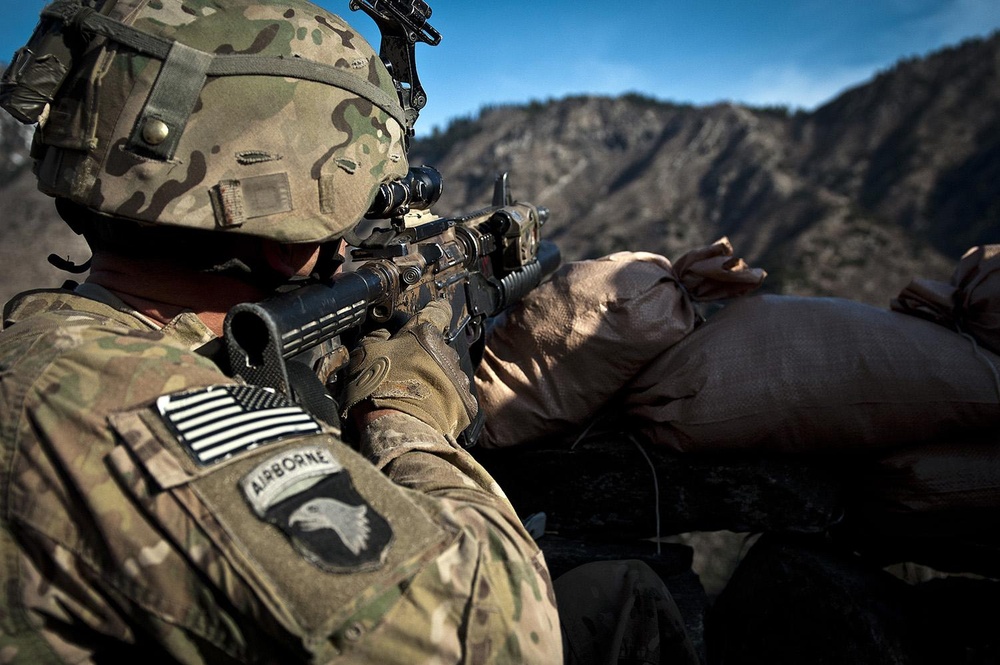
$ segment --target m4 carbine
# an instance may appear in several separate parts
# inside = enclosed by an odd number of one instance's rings
[[[272,388],[294,399],[303,397],[289,373],[289,362],[324,343],[336,345],[345,364],[349,354],[340,340],[349,340],[381,326],[396,329],[433,299],[449,299],[454,317],[444,337],[457,351],[474,390],[473,377],[488,320],[523,298],[557,268],[561,259],[557,246],[539,238],[539,230],[548,217],[548,209],[512,200],[505,173],[496,180],[492,205],[460,217],[440,218],[427,211],[439,198],[443,182],[437,170],[425,166],[410,169],[407,177],[382,185],[363,225],[369,228],[349,234],[351,263],[329,282],[311,284],[257,303],[243,303],[230,310],[225,321],[225,343],[232,373],[250,383]],[[473,445],[481,429],[483,413],[463,434],[464,445]]]

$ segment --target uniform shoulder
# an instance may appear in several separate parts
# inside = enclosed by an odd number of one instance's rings
[[[3,330],[7,338],[11,329],[17,330],[19,334],[37,335],[45,331],[58,329],[68,324],[78,328],[83,322],[93,327],[104,327],[125,332],[129,330],[152,330],[149,325],[124,311],[104,302],[79,295],[67,289],[39,289],[19,294],[5,304],[3,311]]]
[[[42,390],[44,386],[73,386],[79,386],[81,390],[99,389],[116,393],[127,389],[132,395],[119,395],[123,405],[154,397],[162,390],[230,381],[215,364],[176,339],[111,306],[69,293],[39,292],[8,306],[5,312],[5,328],[0,334],[0,367],[9,386],[20,385],[24,392]]]
[[[100,338],[110,338],[122,336],[155,339],[159,337],[152,328],[107,304],[77,295],[70,291],[60,289],[31,291],[20,294],[4,306],[4,324],[0,339],[0,358],[4,358],[6,367],[13,360],[24,359],[24,351],[31,349],[31,355],[63,354],[90,341]]]

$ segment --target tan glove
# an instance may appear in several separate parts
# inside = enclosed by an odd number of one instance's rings
[[[478,405],[470,390],[468,377],[462,370],[457,352],[446,344],[442,334],[451,322],[452,312],[449,302],[439,300],[430,303],[414,316],[393,337],[383,328],[365,337],[351,355],[343,401],[343,416],[356,405],[367,399],[378,409],[391,409],[406,413],[428,424],[443,433],[456,437],[467,427],[478,412]]]

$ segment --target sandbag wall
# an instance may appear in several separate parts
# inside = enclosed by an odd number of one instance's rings
[[[565,447],[596,418],[610,409],[628,431],[639,434],[642,442],[681,455],[717,454],[774,455],[833,460],[844,470],[850,508],[876,531],[920,533],[943,539],[960,536],[966,543],[991,543],[990,528],[1000,508],[1000,355],[1000,247],[970,249],[948,284],[915,280],[887,310],[843,299],[750,294],[764,277],[734,257],[725,240],[672,262],[648,253],[627,253],[567,265],[492,331],[477,383],[487,416],[486,447],[500,448],[532,442]],[[696,302],[721,298],[726,305],[703,322]]]

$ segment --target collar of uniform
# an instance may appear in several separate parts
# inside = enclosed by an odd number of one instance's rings
[[[16,296],[4,306],[4,328],[38,314],[52,311],[69,310],[89,313],[107,318],[133,329],[160,329],[146,317],[132,316],[126,305],[105,289],[90,284],[84,293],[63,289],[41,289],[24,292]]]
[[[50,289],[30,291],[18,295],[7,304],[4,310],[4,328],[39,313],[58,310],[75,310],[104,316],[132,329],[158,331],[192,350],[197,350],[218,338],[193,311],[184,311],[164,325],[137,311],[105,288],[92,283],[79,284],[73,291],[61,289]]]
[[[205,323],[192,311],[186,311],[179,314],[161,328],[161,332],[168,335],[184,344],[191,350],[196,350],[217,339],[217,335],[207,327]]]
[[[101,286],[90,283],[83,283],[76,288],[75,292],[86,297],[103,302],[113,307],[117,310],[145,323],[153,329],[157,330],[193,350],[201,347],[213,340],[217,337],[194,312],[189,310],[182,312],[165,324],[161,324],[132,308],[111,292]]]
[[[141,322],[151,329],[158,330],[162,327],[159,323],[144,315],[128,305],[110,291],[99,285],[92,283],[85,282],[75,287],[74,293],[83,297],[103,303],[113,308],[117,311],[127,315]]]

